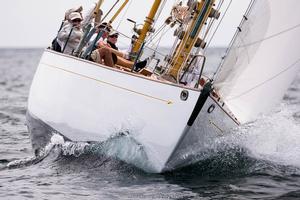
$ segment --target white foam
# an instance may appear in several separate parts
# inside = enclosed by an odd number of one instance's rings
[[[282,105],[278,110],[267,116],[263,116],[256,121],[252,123],[241,127],[237,130],[235,135],[231,141],[247,149],[251,152],[251,156],[260,159],[268,160],[274,162],[285,165],[291,165],[295,166],[300,167],[300,124],[295,121],[293,117],[292,118],[293,113],[288,105]]]
[[[64,142],[64,140],[62,136],[54,132],[51,134],[53,134],[51,138],[49,143],[42,149],[38,152],[38,155],[24,158],[23,159],[15,160],[10,162],[6,165],[8,168],[15,167],[24,166],[36,163],[42,160],[43,160],[43,158],[47,157],[50,152],[53,148],[54,146],[63,144]]]
[[[64,144],[64,142],[65,142],[63,137],[61,135],[57,134],[53,134],[53,135],[50,140],[50,143],[55,144]]]
[[[84,153],[85,151],[85,149],[88,145],[89,147],[89,144],[84,142],[69,142],[69,141],[62,144],[62,154],[65,155],[72,155],[76,157],[78,157]]]
[[[102,153],[110,157],[115,157],[128,163],[130,163],[149,172],[155,171],[152,169],[154,169],[153,162],[149,162],[148,157],[146,153],[145,147],[138,143],[138,142],[131,133],[127,134],[129,133],[118,136],[112,137],[108,140],[103,143],[101,149]]]

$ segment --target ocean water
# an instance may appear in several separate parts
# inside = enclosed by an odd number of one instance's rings
[[[27,100],[30,84],[43,49],[1,49],[0,54],[0,199],[150,199],[268,199],[300,199],[300,73],[287,91],[281,104],[266,116],[261,116],[258,120],[240,127],[231,134],[221,139],[221,145],[203,159],[193,165],[175,171],[162,174],[149,174],[110,156],[109,152],[114,145],[108,145],[106,149],[102,147],[101,151],[96,147],[85,144],[66,143],[62,142],[59,136],[55,135],[45,149],[38,158],[33,155],[30,142],[30,137],[25,124],[25,119]],[[223,50],[212,50],[209,57],[209,65],[214,65]],[[131,145],[129,141],[122,141],[123,152]]]

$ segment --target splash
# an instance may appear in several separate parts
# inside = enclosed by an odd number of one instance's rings
[[[7,164],[6,167],[9,168],[18,168],[31,165],[36,164],[40,162],[47,157],[54,147],[64,144],[64,140],[62,136],[61,136],[56,133],[52,133],[52,136],[49,143],[43,148],[41,149],[40,150],[37,155],[34,156],[21,159],[12,161]]]
[[[121,132],[113,135],[105,141],[101,143],[96,143],[89,145],[86,149],[87,152],[93,153],[102,154],[108,157],[115,158],[119,160],[121,160],[143,169],[146,171],[153,171],[153,167],[147,156],[146,152],[145,147],[140,144],[134,137],[134,136],[127,131],[123,132]]]
[[[294,105],[282,104],[278,109],[268,115],[262,116],[255,121],[241,126],[220,138],[216,138],[213,143],[209,144],[206,148],[198,151],[196,147],[190,147],[190,152],[187,152],[187,155],[193,155],[191,165],[176,170],[170,175],[183,175],[185,177],[192,174],[201,178],[208,176],[219,177],[228,177],[243,176],[258,173],[268,174],[270,168],[272,173],[276,170],[277,175],[284,177],[293,174],[300,174],[300,124],[294,116],[295,112]]]
[[[293,116],[293,111],[289,110],[289,106],[282,104],[278,110],[270,115],[266,116],[261,116],[259,119],[252,123],[244,125],[237,130],[235,132],[231,138],[227,138],[227,141],[234,143],[249,150],[251,156],[260,159],[275,162],[281,165],[290,165],[300,167],[300,125],[295,120]]]
[[[40,148],[36,155],[31,157],[25,158],[19,160],[15,160],[10,162],[5,166],[8,168],[18,168],[33,165],[43,161],[47,156],[50,160],[54,161],[62,156],[69,156],[81,159],[80,156],[87,155],[106,156],[104,157],[120,160],[138,167],[144,169],[147,171],[153,171],[153,167],[151,163],[148,159],[146,152],[145,147],[140,144],[129,131],[119,132],[120,133],[113,134],[106,140],[102,142],[79,142],[65,141],[63,137],[59,133],[53,132],[49,142],[44,148]]]
[[[86,149],[89,145],[88,143],[82,142],[71,142],[67,141],[61,145],[62,155],[67,156],[73,156],[78,157],[85,153]]]

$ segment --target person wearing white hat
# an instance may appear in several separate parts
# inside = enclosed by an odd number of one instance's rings
[[[83,36],[83,32],[81,28],[81,24],[82,18],[81,14],[77,12],[73,12],[68,15],[69,21],[69,23],[66,23],[63,27],[58,34],[58,39],[61,43],[63,53],[69,54],[71,55],[79,43],[82,36]]]
[[[60,32],[63,27],[67,24],[71,23],[70,16],[70,14],[76,12],[80,14],[81,18],[83,18],[82,15],[83,7],[81,6],[77,7],[75,7],[67,10],[65,13],[64,18],[58,32]],[[63,42],[59,40],[57,36],[56,37],[52,42],[51,49],[59,52],[63,52],[62,51]]]
[[[116,44],[118,40],[119,33],[115,31],[112,31],[109,35],[107,39],[107,43],[111,46],[110,47],[116,50],[119,50],[117,46],[116,45]]]
[[[70,16],[70,14],[76,12],[80,14],[82,19],[82,15],[83,7],[81,6],[73,8],[72,8],[66,11],[65,14],[65,19],[63,20],[71,22],[69,21],[71,21]]]

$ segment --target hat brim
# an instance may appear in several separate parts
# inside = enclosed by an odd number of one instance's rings
[[[81,18],[77,17],[70,19],[72,21],[77,19],[82,20]]]
[[[109,37],[119,36],[119,34],[110,34]]]

